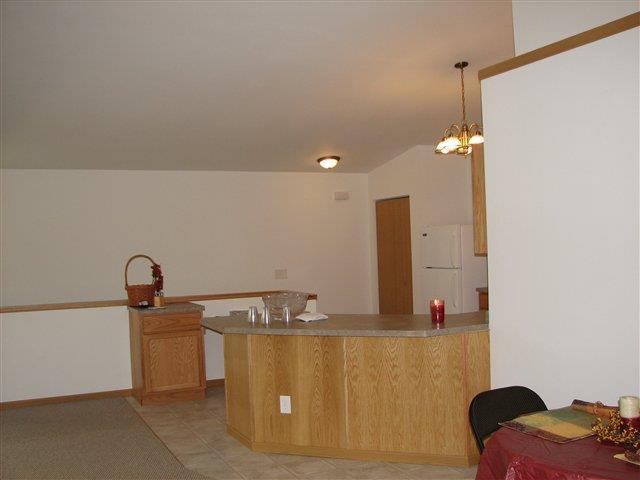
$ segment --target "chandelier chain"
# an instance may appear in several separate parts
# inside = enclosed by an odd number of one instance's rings
[[[466,124],[466,113],[465,98],[464,77],[464,67],[460,69],[461,73],[461,86],[462,106],[462,110],[463,124]]]
[[[464,68],[470,64],[465,61],[460,61],[453,66],[460,71],[462,110],[462,122],[460,125],[454,124],[450,125],[445,131],[441,141],[435,146],[435,153],[440,154],[449,154],[468,155],[472,152],[475,145],[484,143],[484,138],[481,131],[481,127],[477,124],[472,122],[471,126],[467,126],[466,111],[466,104],[464,78]]]

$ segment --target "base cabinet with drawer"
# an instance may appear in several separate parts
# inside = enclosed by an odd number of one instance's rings
[[[206,382],[204,354],[203,331],[200,323],[204,306],[190,303],[176,303],[161,309],[144,309],[129,307],[130,341],[131,351],[133,395],[142,405],[159,404],[185,400],[204,399]]]

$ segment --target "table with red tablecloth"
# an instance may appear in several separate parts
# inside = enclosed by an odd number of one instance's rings
[[[613,458],[614,454],[624,453],[624,448],[617,446],[600,444],[594,436],[562,444],[556,443],[503,427],[492,435],[486,444],[477,471],[476,480],[629,480],[640,479],[640,466]]]

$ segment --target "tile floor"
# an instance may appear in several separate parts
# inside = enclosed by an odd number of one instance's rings
[[[254,453],[225,433],[225,403],[223,387],[208,388],[206,400],[159,406],[141,407],[133,398],[129,398],[130,402],[156,434],[186,467],[196,471],[209,478],[225,480],[240,479],[252,480],[267,479],[313,479],[326,480],[377,479],[417,479],[432,480],[443,479],[471,479],[475,477],[476,467],[462,468],[382,462],[371,462],[273,454]]]

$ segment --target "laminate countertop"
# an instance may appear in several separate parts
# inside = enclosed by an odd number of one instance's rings
[[[136,312],[142,315],[169,314],[174,314],[198,312],[204,311],[205,307],[202,305],[189,302],[182,302],[178,303],[169,303],[164,307],[128,307],[129,311]]]
[[[207,317],[200,322],[203,327],[221,334],[307,335],[312,336],[376,337],[426,337],[455,334],[476,331],[488,330],[488,323],[485,311],[460,314],[447,314],[444,323],[438,326],[432,323],[430,315],[390,315],[368,314],[330,314],[328,319],[314,322],[304,322],[297,320],[292,320],[289,325],[275,319],[270,325],[263,325],[259,323],[252,325],[248,323],[245,317],[239,316]]]

